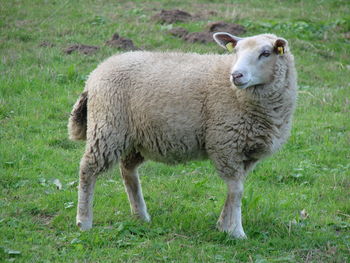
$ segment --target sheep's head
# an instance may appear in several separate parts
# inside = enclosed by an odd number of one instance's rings
[[[270,83],[274,80],[276,67],[276,63],[284,57],[288,51],[287,42],[285,39],[279,38],[271,34],[264,34],[251,37],[241,38],[232,35],[228,33],[218,32],[213,35],[215,41],[221,46],[231,52],[235,52],[235,57],[231,72],[230,80],[237,88],[242,89],[254,86],[257,87],[265,85]]]

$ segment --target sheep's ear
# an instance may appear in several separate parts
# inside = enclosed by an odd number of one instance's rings
[[[214,40],[222,47],[226,49],[231,52],[232,52],[238,41],[243,39],[232,35],[228,33],[222,32],[218,32],[213,35]]]
[[[282,55],[285,53],[285,48],[287,45],[287,41],[284,39],[280,38],[276,40],[274,44],[274,50],[277,54]]]

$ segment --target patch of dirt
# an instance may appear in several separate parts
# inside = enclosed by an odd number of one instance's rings
[[[48,41],[42,41],[39,45],[39,47],[53,47],[56,45]]]
[[[207,26],[207,30],[202,32],[193,32],[189,33],[186,29],[179,27],[174,28],[168,31],[168,33],[174,36],[181,38],[185,41],[192,43],[198,42],[199,43],[205,43],[214,42],[213,37],[212,37],[214,32],[226,32],[230,33],[234,35],[240,35],[246,32],[246,28],[243,26],[238,24],[228,23],[220,21],[218,22],[213,22],[208,24]]]
[[[342,260],[341,261],[340,257],[336,257],[338,251],[337,247],[333,246],[332,246],[328,243],[327,242],[327,247],[325,247],[321,249],[312,249],[303,251],[299,254],[303,260],[303,262],[329,262],[330,259],[335,259],[335,257],[339,260],[331,261],[334,262],[346,262]]]
[[[216,16],[219,14],[215,11],[209,10],[200,10],[199,12],[193,15],[192,16],[192,20],[210,20],[208,19],[212,16]]]
[[[56,215],[57,214],[48,213],[50,212],[40,210],[36,208],[29,211],[30,214],[36,222],[38,222],[44,225],[49,225],[52,221]]]
[[[207,27],[208,27],[209,32],[226,32],[235,35],[240,35],[246,32],[246,28],[244,26],[237,24],[232,23],[228,23],[221,21],[217,21],[219,22],[215,22],[209,23]]]
[[[350,40],[350,32],[346,32],[345,34],[344,32],[344,38],[348,40]]]
[[[188,30],[185,29],[181,27],[176,27],[178,28],[174,28],[168,31],[168,33],[174,36],[179,37],[181,38],[185,36],[189,33]]]
[[[153,16],[152,19],[160,23],[166,23],[171,24],[177,22],[186,22],[192,20],[193,16],[190,14],[186,12],[181,10],[176,9],[174,10],[161,10],[161,12]]]
[[[44,214],[40,214],[36,216],[37,220],[42,224],[45,225],[49,225],[55,216],[56,215]]]
[[[34,21],[30,20],[19,20],[15,21],[16,28],[17,27],[24,27],[32,23]]]
[[[191,32],[193,33],[189,33],[183,37],[184,40],[190,43],[193,43],[197,42],[202,43],[206,43],[213,42],[214,41],[212,35],[214,34],[211,32]]]
[[[132,40],[126,38],[120,37],[118,33],[115,33],[112,37],[112,39],[107,41],[106,42],[105,44],[109,46],[114,47],[121,49],[128,50],[137,50],[138,48],[134,45]]]
[[[201,15],[205,17],[212,16],[217,16],[218,14],[218,12],[213,10],[202,10],[201,12],[200,10],[200,15]]]
[[[90,55],[98,51],[99,49],[99,47],[97,46],[93,46],[81,44],[73,44],[62,51],[66,54],[70,54],[76,51],[80,52],[81,53],[86,55]]]

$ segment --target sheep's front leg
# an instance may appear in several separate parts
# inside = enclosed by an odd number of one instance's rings
[[[128,197],[130,204],[131,212],[141,219],[147,222],[151,221],[150,220],[150,217],[147,211],[147,208],[143,197],[141,185],[140,183],[138,174],[136,170],[128,170],[122,167],[121,168],[121,173],[123,178],[125,189],[128,195]]]
[[[245,234],[242,226],[241,211],[241,203],[243,192],[243,179],[241,178],[238,179],[234,178],[225,178],[228,189],[227,197],[224,206],[217,224],[219,229],[224,232],[226,232],[233,236],[233,237],[242,239],[246,238],[246,234]]]
[[[149,222],[150,220],[150,215],[148,214],[146,204],[144,200],[141,186],[137,170],[137,166],[142,163],[143,159],[141,155],[136,153],[130,155],[122,161],[120,165],[120,169],[124,184],[126,192],[127,192],[130,205],[131,211],[134,214],[142,220]]]

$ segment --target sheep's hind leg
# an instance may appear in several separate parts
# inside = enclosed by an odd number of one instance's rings
[[[243,179],[239,178],[238,179],[234,178],[224,178],[227,184],[228,190],[227,197],[224,206],[217,224],[218,227],[221,231],[226,232],[236,238],[242,239],[246,238],[246,234],[245,234],[242,226],[241,213],[241,201],[243,193]]]
[[[130,204],[131,212],[141,219],[147,222],[150,222],[150,217],[147,211],[147,208],[144,200],[141,186],[138,173],[137,168],[144,160],[140,153],[133,153],[124,158],[123,158],[120,164],[120,169],[122,178],[123,178],[125,189],[127,193]]]
[[[98,175],[109,168],[117,161],[117,157],[114,151],[102,140],[97,140],[87,147],[84,155],[81,161],[80,166],[80,179],[78,189],[78,199],[77,212],[76,223],[78,227],[82,230],[87,230],[92,227],[93,213],[92,209],[93,203],[94,188],[96,181]]]
[[[77,212],[76,223],[78,227],[82,230],[89,230],[92,226],[92,222],[93,216],[92,207],[94,191],[94,187],[96,182],[98,167],[91,162],[89,154],[85,153],[81,161],[80,168],[80,179],[78,189],[78,199]]]

